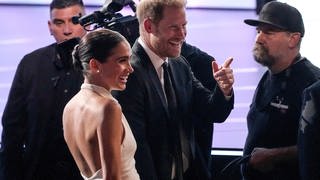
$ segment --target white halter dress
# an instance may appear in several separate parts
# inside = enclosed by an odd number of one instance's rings
[[[140,180],[140,178],[136,170],[135,166],[135,162],[134,155],[137,147],[136,142],[133,135],[128,123],[124,115],[122,113],[122,122],[124,129],[124,138],[121,147],[121,179],[124,180]],[[102,96],[106,97],[110,97],[113,98],[109,91],[102,87],[91,84],[83,83],[81,87],[81,89],[89,89],[97,93]],[[90,177],[86,177],[81,173],[82,177],[86,180],[102,180],[103,174],[102,175],[102,170],[100,169]]]

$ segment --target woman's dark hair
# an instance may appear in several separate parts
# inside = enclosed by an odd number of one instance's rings
[[[112,50],[120,43],[124,41],[128,43],[126,39],[120,34],[117,32],[111,30],[105,29],[99,29],[101,30],[92,31],[85,35],[75,47],[72,54],[74,67],[81,70],[85,73],[89,70],[89,66],[88,65],[90,60],[93,58],[102,63],[106,62],[107,58],[111,55]]]

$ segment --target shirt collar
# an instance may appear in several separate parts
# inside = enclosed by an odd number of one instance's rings
[[[164,62],[164,61],[168,62],[168,58],[163,59],[161,58],[152,51],[146,44],[141,37],[138,40],[139,44],[143,47],[150,59],[152,63],[156,70],[157,68],[157,71],[160,67],[161,69],[161,67]]]

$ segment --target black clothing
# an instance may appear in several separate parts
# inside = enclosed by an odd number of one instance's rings
[[[61,59],[58,58],[56,50],[56,43],[37,50],[23,57],[18,66],[10,91],[7,103],[3,114],[2,121],[3,128],[2,137],[2,146],[0,152],[0,180],[27,180],[44,179],[48,180],[65,179],[82,179],[78,169],[72,157],[64,140],[62,125],[62,115],[65,104],[78,92],[83,81],[82,73],[69,68],[65,68]]]
[[[302,101],[302,93],[305,88],[320,78],[320,69],[315,66],[309,61],[307,59],[303,58],[282,72],[272,75],[269,71],[264,74],[257,87],[247,118],[248,134],[244,149],[244,155],[251,154],[252,150],[256,147],[275,148],[280,147],[293,146],[297,144],[297,139],[298,125]],[[289,180],[299,179],[297,162],[291,162],[287,164],[279,164],[273,172],[263,174],[254,170],[249,167],[243,168],[245,177],[249,180],[253,179],[262,180],[266,179],[270,180],[274,179]]]
[[[196,47],[184,42],[181,51],[181,55],[185,57],[189,64],[195,77],[201,82],[203,86],[212,91],[217,87],[217,83],[213,77],[212,62],[214,58]],[[195,127],[194,133],[196,142],[199,147],[199,160],[204,162],[202,163],[207,165],[206,169],[203,174],[201,174],[198,178],[202,180],[211,179],[211,155],[213,132],[213,123],[201,120],[206,118],[202,117],[196,116],[198,117],[194,117]]]
[[[303,103],[301,116],[300,120],[300,124],[298,140],[299,166],[300,168],[300,176],[302,180],[320,180],[320,115],[319,111],[320,107],[320,80],[315,83],[304,91],[304,99]]]

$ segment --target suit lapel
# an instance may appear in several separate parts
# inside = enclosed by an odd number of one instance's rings
[[[161,100],[162,105],[165,110],[168,117],[169,117],[169,112],[166,103],[165,95],[164,94],[160,81],[155,69],[149,57],[141,45],[136,41],[136,42],[133,47],[133,52],[137,54],[140,57],[141,63],[143,66],[146,72],[146,78],[150,80],[151,84],[150,82],[151,89],[154,89],[155,93],[158,95]]]

